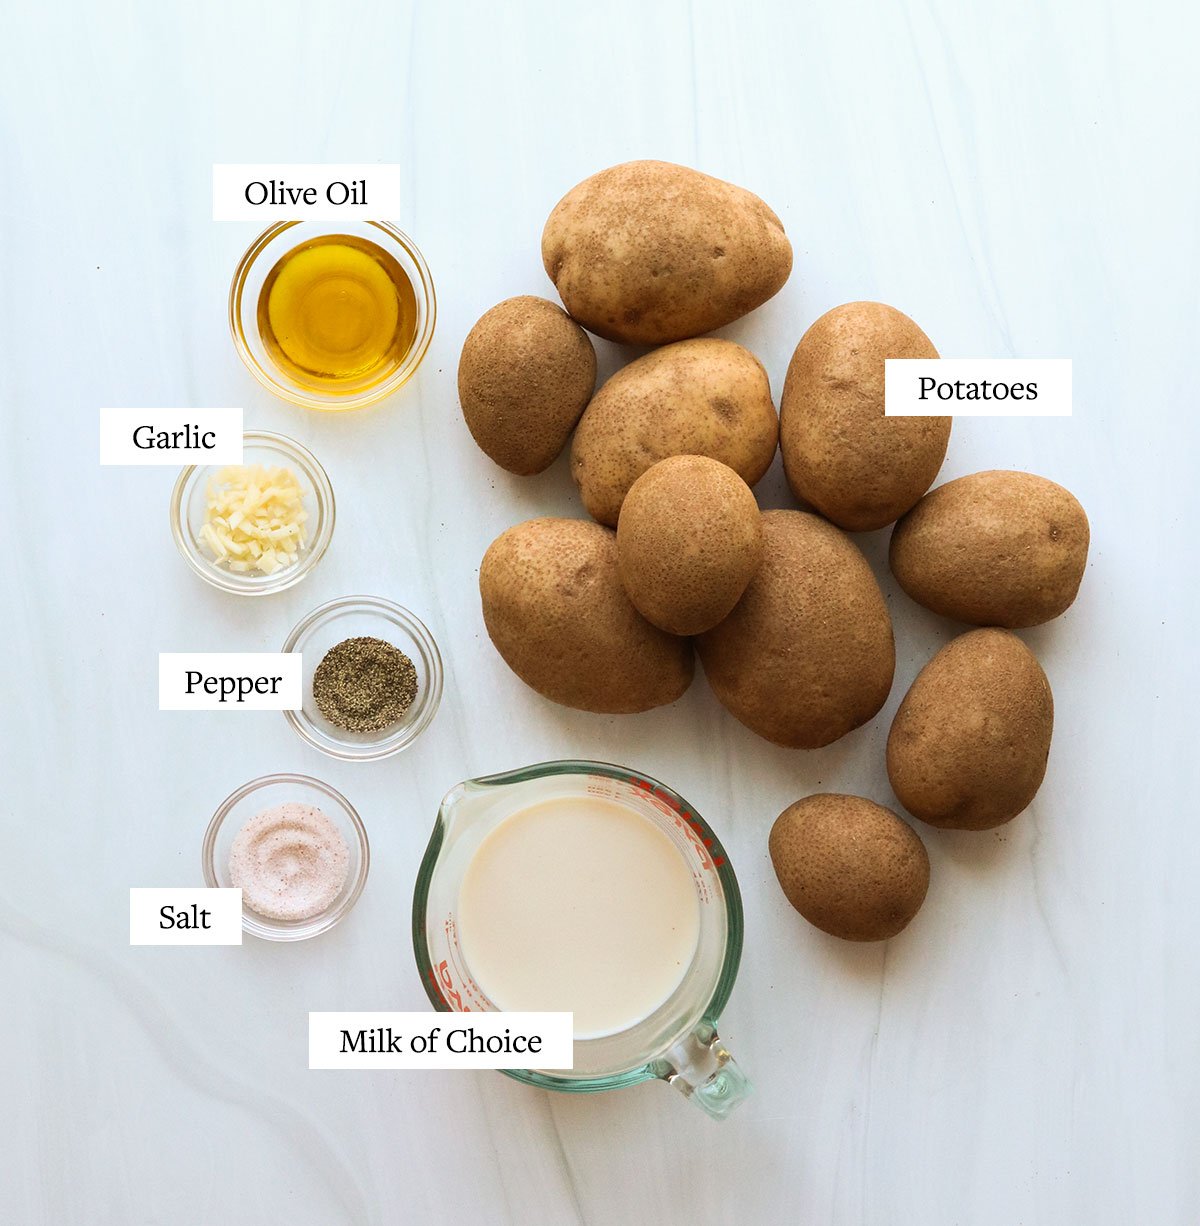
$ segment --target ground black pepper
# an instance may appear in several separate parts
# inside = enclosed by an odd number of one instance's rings
[[[392,644],[374,637],[358,637],[344,640],[329,650],[316,668],[313,679],[313,696],[320,713],[337,727],[354,732],[380,731],[399,721],[411,706],[418,692],[416,669],[411,659]]]

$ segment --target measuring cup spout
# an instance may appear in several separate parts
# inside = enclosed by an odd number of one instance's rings
[[[443,797],[439,807],[438,818],[448,828],[461,814],[471,781],[465,781],[452,787]]]
[[[704,1022],[668,1051],[664,1057],[662,1077],[714,1119],[725,1119],[737,1105],[752,1093],[753,1087],[711,1025]]]
[[[438,813],[438,822],[447,836],[471,825],[479,818],[486,816],[490,801],[498,789],[492,779],[468,779],[454,786],[443,796]]]

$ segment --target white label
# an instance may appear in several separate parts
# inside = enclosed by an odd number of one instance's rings
[[[302,655],[298,653],[159,653],[159,710],[299,710],[302,706]]]
[[[213,164],[213,217],[214,221],[337,220],[352,218],[368,220],[394,220],[400,217],[400,168],[399,164]]]
[[[100,413],[100,465],[179,465],[193,463],[240,464],[243,458],[243,410],[239,408],[101,408]]]
[[[1070,359],[1025,359],[1021,358],[885,359],[885,416],[1070,416],[1072,404],[1072,363]]]
[[[309,1069],[528,1069],[569,1070],[573,1065],[573,1015],[568,1012],[486,1012],[447,1013],[423,1012],[309,1012]]]
[[[237,888],[172,887],[132,887],[130,891],[130,945],[242,945],[242,890]]]

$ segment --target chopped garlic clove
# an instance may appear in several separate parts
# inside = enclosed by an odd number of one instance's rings
[[[305,542],[304,525],[309,517],[303,506],[304,492],[293,472],[285,467],[225,466],[207,485],[206,521],[197,534],[198,541],[211,555],[215,565],[223,564],[236,573],[272,574],[298,561]]]

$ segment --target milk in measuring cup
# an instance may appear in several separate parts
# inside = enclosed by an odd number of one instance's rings
[[[502,1010],[572,1010],[575,1039],[596,1038],[626,1030],[652,1014],[677,989],[696,952],[700,928],[700,906],[691,871],[678,846],[647,818],[614,802],[596,797],[565,797],[539,802],[507,817],[486,836],[466,867],[459,895],[458,924],[463,956],[477,985]]]

